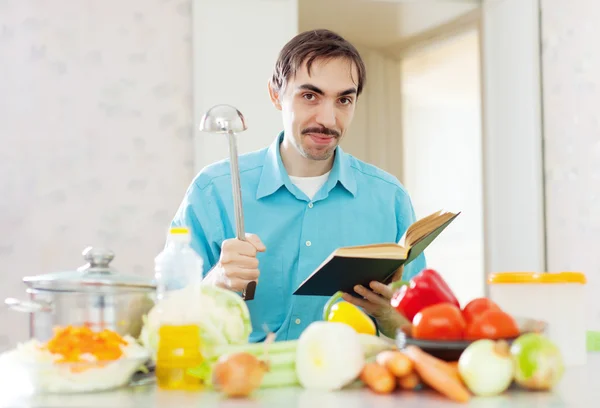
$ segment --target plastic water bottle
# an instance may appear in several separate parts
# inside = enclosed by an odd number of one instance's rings
[[[163,310],[165,302],[176,300],[168,296],[177,296],[179,291],[182,295],[184,290],[195,290],[195,286],[202,280],[203,259],[190,247],[191,237],[188,229],[184,227],[170,228],[167,244],[164,249],[155,259],[155,278],[157,286],[157,306],[161,312],[165,312],[159,329],[157,353],[155,370],[158,387],[162,389],[177,390],[200,390],[203,386],[202,381],[189,375],[187,370],[198,366],[204,361],[200,351],[201,345],[199,327],[192,322],[186,322],[185,316],[169,307],[167,311]]]
[[[155,279],[157,287],[157,300],[160,301],[169,292],[182,289],[189,285],[197,283],[202,280],[203,260],[193,249],[190,245],[191,237],[188,227],[173,227],[170,228],[166,246],[163,250],[155,259]]]

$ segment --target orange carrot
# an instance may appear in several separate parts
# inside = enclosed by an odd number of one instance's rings
[[[62,356],[57,362],[62,363],[80,362],[87,363],[88,361],[82,356],[86,354],[94,355],[99,361],[110,361],[117,360],[122,357],[123,353],[122,346],[128,344],[120,335],[113,331],[106,329],[102,331],[94,331],[90,328],[85,326],[68,326],[54,328],[54,336],[44,344],[43,348],[51,353]],[[79,366],[83,370],[88,364]]]
[[[431,358],[436,365],[448,375],[455,378],[458,381],[462,383],[462,380],[458,371],[458,365],[450,362],[446,362],[431,355],[425,352],[420,349],[418,349],[421,353],[425,354],[425,358]]]
[[[364,383],[373,391],[379,394],[389,394],[395,389],[396,381],[393,375],[382,365],[375,363],[366,363],[362,370],[359,378]]]
[[[399,377],[397,381],[399,388],[403,389],[404,390],[413,390],[419,385],[421,381],[417,373],[413,371],[408,374],[408,375],[401,377]]]
[[[416,371],[424,383],[452,400],[459,402],[468,402],[471,396],[468,390],[456,375],[454,369],[445,362],[427,353],[415,346],[409,345],[403,351],[413,362]]]
[[[407,375],[413,371],[413,365],[411,360],[405,355],[399,351],[386,350],[377,354],[376,358],[376,362],[381,365],[387,368],[394,376],[398,377],[402,377]]]
[[[457,379],[462,382],[462,379],[459,373],[458,368],[458,361],[453,361],[451,362],[446,362],[446,363],[450,368],[454,374]]]

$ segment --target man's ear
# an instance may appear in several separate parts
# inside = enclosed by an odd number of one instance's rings
[[[276,108],[276,109],[280,110],[282,109],[281,104],[279,98],[279,94],[273,89],[271,81],[269,79],[268,84],[268,89],[269,95],[273,104]]]

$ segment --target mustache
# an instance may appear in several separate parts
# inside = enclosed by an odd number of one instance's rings
[[[333,129],[331,129],[323,127],[310,127],[312,128],[307,128],[302,130],[302,134],[316,133],[333,136],[337,138],[341,137],[340,132],[339,132]]]

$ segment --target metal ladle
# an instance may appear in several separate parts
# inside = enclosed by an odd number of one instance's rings
[[[221,134],[227,134],[229,144],[230,166],[236,225],[236,235],[239,240],[246,241],[244,226],[240,179],[238,161],[238,156],[236,134],[245,131],[247,127],[244,117],[237,109],[230,105],[222,104],[211,107],[202,117],[199,127],[200,131]],[[256,288],[256,281],[251,281],[243,291],[242,296],[244,300],[253,300]]]

